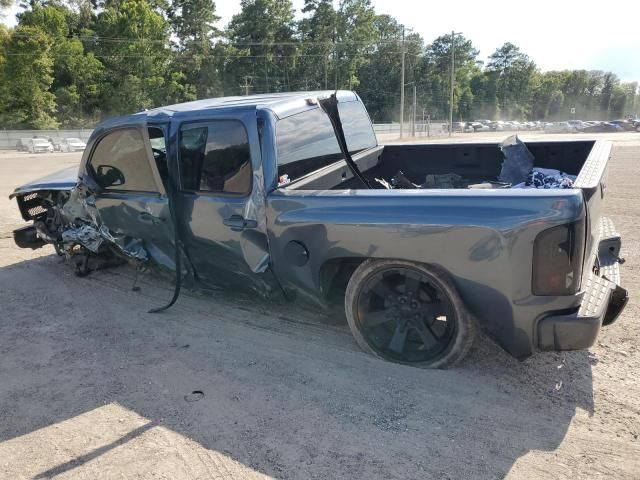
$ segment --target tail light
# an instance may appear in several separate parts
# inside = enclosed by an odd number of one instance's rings
[[[533,256],[532,291],[534,295],[548,296],[553,295],[569,295],[577,293],[580,287],[584,252],[585,232],[585,224],[584,219],[579,221],[550,228],[538,234],[534,243]]]

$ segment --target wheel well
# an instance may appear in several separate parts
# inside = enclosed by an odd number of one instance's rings
[[[350,278],[358,266],[368,258],[362,257],[343,257],[341,258],[334,258],[327,261],[323,264],[320,270],[320,276],[322,291],[325,298],[331,302],[343,302],[345,291]]]

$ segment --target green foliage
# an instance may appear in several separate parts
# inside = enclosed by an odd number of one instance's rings
[[[213,0],[23,0],[25,11],[18,15],[18,26],[13,30],[0,26],[0,128],[90,127],[107,116],[130,113],[147,108],[208,97],[297,90],[353,89],[362,97],[374,121],[386,122],[399,119],[402,48],[405,52],[405,117],[410,118],[414,84],[417,92],[417,117],[427,114],[434,120],[448,119],[450,103],[452,34],[443,34],[427,45],[420,36],[405,29],[391,15],[376,15],[370,0],[305,0],[300,17],[297,21],[291,0],[240,0],[240,10],[222,32]],[[638,82],[623,83],[611,72],[581,70],[541,72],[530,58],[515,45],[507,42],[496,50],[483,65],[471,40],[456,34],[453,108],[455,121],[482,118],[525,120],[557,120],[570,118],[570,109],[575,107],[577,119],[605,119],[640,113]],[[13,2],[0,0],[0,10]]]
[[[173,73],[171,79],[175,99],[186,99],[205,98],[222,95],[220,67],[223,63],[215,59],[216,48],[215,38],[221,34],[216,25],[220,18],[215,14],[215,3],[211,0],[176,0],[172,5],[168,13],[173,31],[177,39],[175,57],[172,67]]]
[[[241,0],[241,13],[233,16],[228,28],[227,35],[231,43],[227,51],[229,59],[225,64],[225,91],[242,92],[241,84],[250,84],[252,93],[287,91],[291,89],[291,72],[295,65],[296,48],[294,44],[294,12],[290,0]]]
[[[50,37],[41,29],[31,26],[19,26],[13,31],[10,39],[6,44],[4,49],[6,58],[2,64],[0,88],[0,124],[15,127],[42,129],[57,127],[58,123],[55,119],[54,115],[56,107],[54,94],[50,90],[53,80],[53,58],[51,54],[52,43]]]

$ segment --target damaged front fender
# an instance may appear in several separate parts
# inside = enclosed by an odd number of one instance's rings
[[[11,195],[16,197],[24,219],[33,221],[33,225],[14,230],[14,239],[19,248],[38,248],[46,244],[53,244],[58,253],[69,258],[79,255],[87,255],[108,257],[114,254],[138,262],[147,262],[150,257],[143,240],[113,231],[103,222],[95,200],[95,194],[87,184],[80,179],[70,190],[46,190],[44,183],[38,185],[34,191],[23,188]]]

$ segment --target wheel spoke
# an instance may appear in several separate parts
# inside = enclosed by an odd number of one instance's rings
[[[395,294],[389,286],[388,286],[384,277],[381,276],[377,278],[377,282],[370,288],[375,294],[384,299],[391,295]]]
[[[388,348],[393,351],[399,354],[403,352],[405,345],[408,331],[407,328],[399,324],[398,324],[390,341]]]
[[[368,312],[364,314],[364,322],[365,327],[369,328],[373,328],[392,320],[388,315],[386,310],[380,310],[376,311]]]
[[[431,348],[439,342],[439,338],[435,334],[424,322],[424,320],[419,320],[412,326],[416,331],[427,349]]]
[[[415,277],[409,274],[407,274],[404,281],[405,287],[405,294],[410,294],[412,293],[417,295],[418,291],[420,287],[420,277]]]

